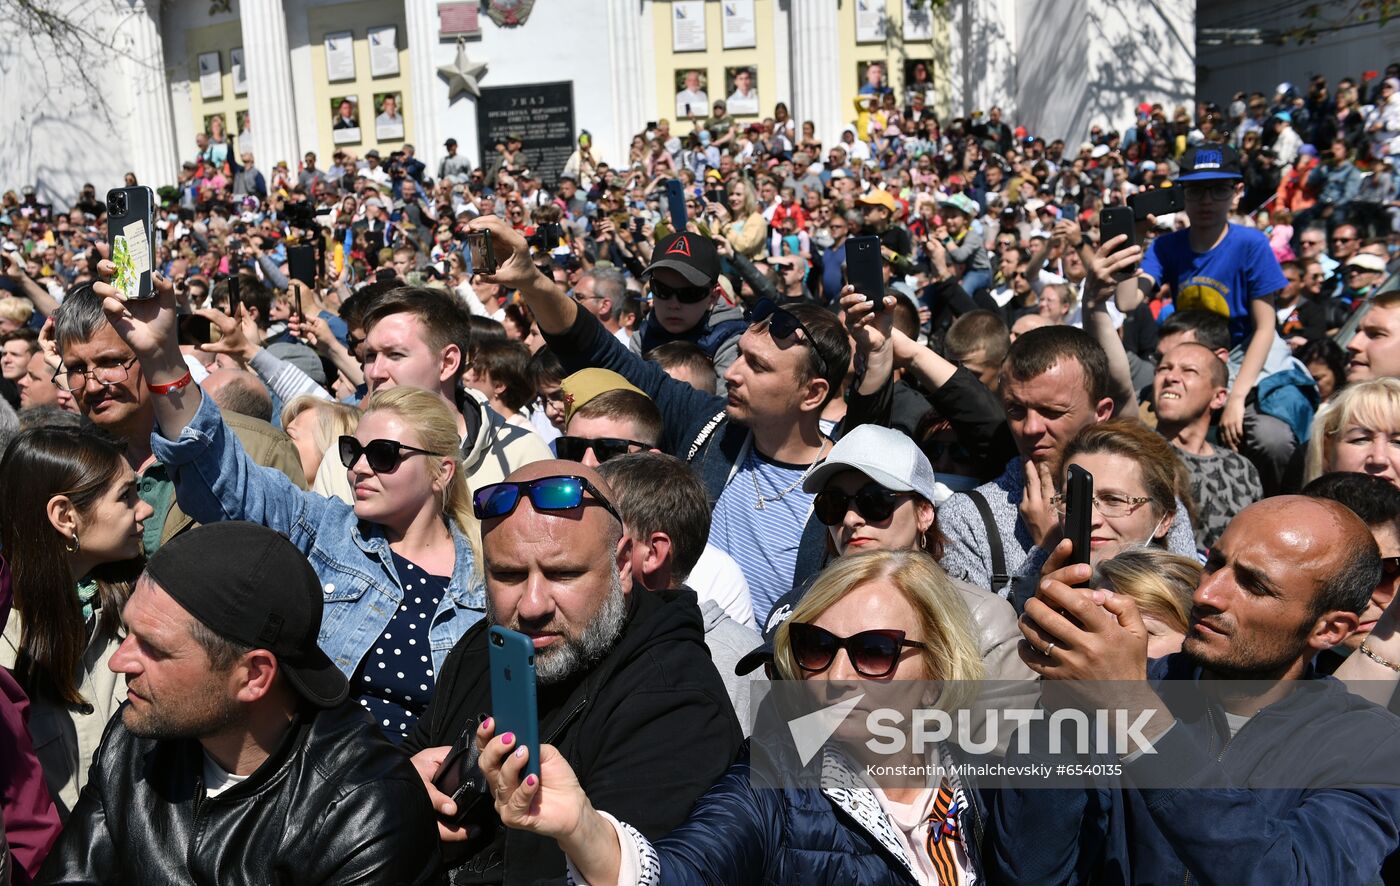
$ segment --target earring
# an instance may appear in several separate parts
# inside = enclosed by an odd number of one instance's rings
[[[80,548],[80,543],[77,531],[75,529],[71,538],[65,541],[64,547],[67,552],[72,553],[77,553]]]

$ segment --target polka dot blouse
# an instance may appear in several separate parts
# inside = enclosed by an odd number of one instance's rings
[[[429,640],[429,626],[450,581],[450,576],[431,576],[398,554],[392,554],[395,569],[402,583],[403,601],[370,651],[352,681],[352,690],[362,705],[391,741],[397,743],[409,732],[430,701],[435,680]]]

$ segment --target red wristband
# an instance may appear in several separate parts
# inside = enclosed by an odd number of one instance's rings
[[[193,379],[191,373],[187,370],[183,376],[175,381],[165,384],[160,384],[148,383],[148,388],[152,393],[160,395],[165,395],[184,388],[192,383]]]

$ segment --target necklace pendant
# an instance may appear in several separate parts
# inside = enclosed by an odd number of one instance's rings
[[[764,499],[760,496],[757,500],[755,505],[755,509],[761,511],[765,509],[765,504]]]

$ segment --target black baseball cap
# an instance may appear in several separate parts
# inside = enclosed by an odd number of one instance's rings
[[[657,268],[672,269],[679,273],[693,286],[714,286],[720,274],[720,263],[718,253],[712,240],[694,233],[684,232],[670,235],[659,241],[653,253],[653,260],[643,273],[648,276]]]
[[[1176,182],[1187,182],[1223,180],[1238,180],[1243,178],[1238,154],[1233,148],[1225,144],[1210,143],[1189,148],[1183,155],[1179,164],[1180,170]]]
[[[454,138],[449,138],[444,142],[444,147],[452,147],[458,144],[457,140]]]
[[[150,578],[205,627],[226,639],[274,653],[282,672],[305,699],[320,707],[335,707],[348,696],[348,680],[318,645],[323,603],[320,580],[303,554],[277,531],[251,522],[229,521],[195,527],[164,544],[148,562],[145,570]]]

